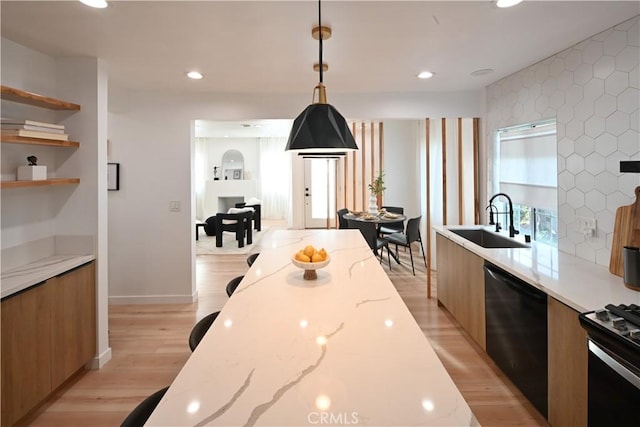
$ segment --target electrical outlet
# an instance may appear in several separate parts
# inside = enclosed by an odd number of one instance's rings
[[[180,201],[170,201],[169,204],[169,211],[172,212],[180,212],[181,210],[181,205]]]
[[[589,237],[595,236],[596,232],[596,222],[595,218],[578,217],[578,227],[580,232]]]

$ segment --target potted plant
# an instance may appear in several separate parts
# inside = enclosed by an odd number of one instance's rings
[[[382,204],[382,194],[386,189],[384,182],[384,174],[381,170],[376,177],[368,186],[371,193],[369,209],[370,213],[376,213],[380,208]],[[371,211],[375,210],[375,212]]]

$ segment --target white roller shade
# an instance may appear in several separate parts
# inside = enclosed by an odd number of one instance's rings
[[[499,179],[500,191],[508,194],[514,203],[545,209],[557,211],[557,143],[555,121],[517,128],[503,129],[499,131]]]

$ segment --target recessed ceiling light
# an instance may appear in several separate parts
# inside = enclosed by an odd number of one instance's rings
[[[509,7],[514,6],[523,1],[521,0],[497,0],[496,5],[501,8],[505,8]]]
[[[418,74],[418,78],[423,79],[427,79],[433,77],[434,73],[429,71],[423,71]]]
[[[88,6],[95,8],[106,8],[108,5],[106,0],[80,0],[80,2]]]
[[[197,80],[203,78],[203,76],[200,72],[194,71],[192,71],[187,73],[187,77]]]
[[[481,69],[471,72],[471,76],[477,77],[487,75],[492,73],[495,71],[492,69]]]

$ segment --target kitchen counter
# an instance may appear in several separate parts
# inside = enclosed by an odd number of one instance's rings
[[[479,425],[475,417],[383,269],[358,230],[278,230],[263,238],[261,253],[170,387],[147,423],[154,426],[233,425],[303,426],[308,425],[416,426]],[[309,244],[326,248],[331,258],[330,263],[317,272],[317,280],[303,280],[303,270],[292,265],[291,256]]]
[[[80,266],[95,259],[94,255],[86,255],[82,256],[74,255],[59,255],[45,258],[1,273],[0,298],[4,298],[22,290]]]
[[[4,298],[96,259],[93,253],[93,236],[52,236],[47,238],[29,242],[2,250],[2,269],[0,279],[0,298]]]
[[[479,226],[432,226],[436,232],[499,267],[524,280],[575,310],[582,312],[603,308],[605,304],[640,304],[640,293],[626,288],[621,277],[611,274],[607,268],[560,251],[547,245],[531,242],[530,248],[484,248],[450,231],[456,228],[482,228],[491,232],[493,227]],[[516,236],[515,239],[524,242],[523,236]],[[508,236],[507,232],[500,232],[501,235]]]

